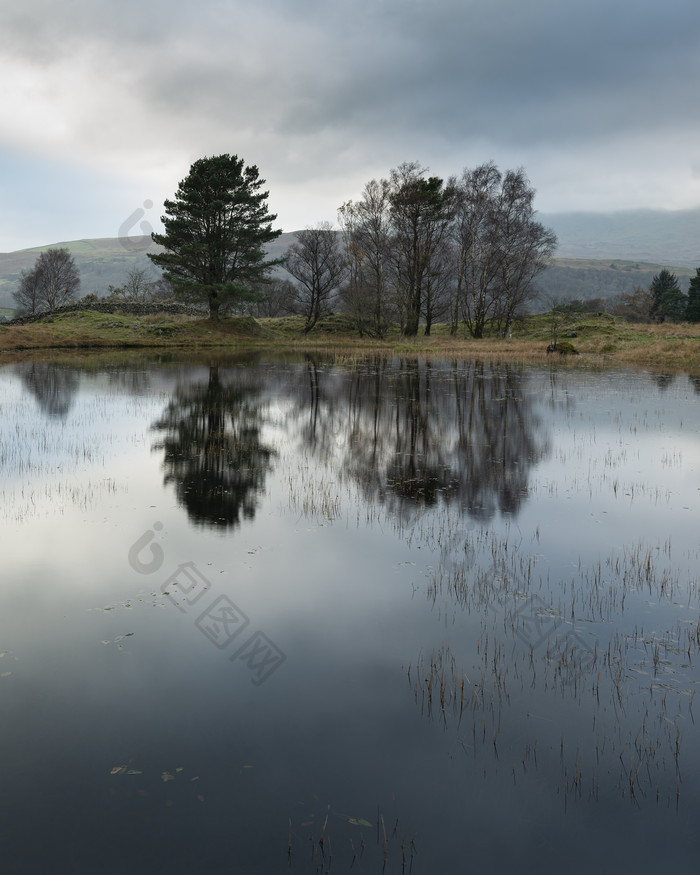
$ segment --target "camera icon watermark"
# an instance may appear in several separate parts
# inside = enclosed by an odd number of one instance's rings
[[[249,619],[227,596],[221,595],[194,621],[198,629],[219,649],[225,649],[249,624]]]
[[[539,596],[532,596],[523,601],[515,612],[514,616],[515,634],[520,640],[533,650],[538,649],[544,642],[548,641],[563,622],[563,618],[552,611]]]
[[[597,662],[597,654],[581,633],[538,596],[533,596],[524,600],[513,616],[515,636],[529,648],[531,655],[539,651],[547,661],[556,665],[563,682],[567,685],[576,684],[581,676],[588,672],[593,672]]]
[[[145,199],[142,206],[133,211],[121,224],[118,231],[118,236],[119,242],[123,249],[129,252],[139,252],[144,251],[149,248],[152,242],[152,234],[154,229],[148,220],[143,220],[146,215],[146,211],[153,207],[153,201],[149,199]],[[130,236],[137,223],[142,233],[140,235]]]
[[[256,685],[262,684],[286,659],[285,654],[263,633],[258,631],[237,651],[230,658],[231,662],[242,660],[251,673],[251,682]]]
[[[242,662],[249,672],[251,681],[256,687],[265,682],[286,660],[286,654],[265,634],[259,629],[244,640],[242,634],[250,625],[250,618],[225,594],[219,595],[207,604],[213,586],[192,560],[181,564],[161,584],[160,591],[181,613],[186,614],[196,607],[199,612],[194,621],[195,627],[219,650],[225,650],[235,643],[239,645],[229,657],[230,662]],[[157,521],[151,529],[142,534],[128,550],[128,562],[132,569],[140,574],[154,574],[161,568],[165,560],[165,553],[160,544],[154,542],[157,533],[163,531],[163,524]]]
[[[492,601],[487,605],[490,611],[511,627],[514,639],[525,645],[532,658],[536,655],[555,665],[564,683],[578,682],[584,672],[593,673],[598,661],[596,650],[572,621],[565,619],[557,609],[538,595],[529,593],[527,583],[516,576],[505,575],[502,568],[494,568],[492,572],[494,578],[507,583],[497,605]]]
[[[197,568],[193,561],[180,564],[176,571],[162,583],[160,590],[181,613],[185,613],[206,594],[212,585]],[[181,596],[178,600],[173,594],[174,589]]]

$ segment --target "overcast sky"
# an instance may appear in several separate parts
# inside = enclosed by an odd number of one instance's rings
[[[405,161],[418,161],[436,175],[448,176],[492,159],[503,169],[523,166],[537,192],[536,207],[543,212],[620,210],[641,207],[679,209],[700,206],[700,2],[696,0],[391,0],[67,0],[23,0],[0,8],[0,251],[81,238],[116,236],[130,224],[158,227],[163,204],[197,158],[227,152],[258,166],[270,192],[269,204],[285,232],[335,218],[339,204],[358,197],[364,183]]]

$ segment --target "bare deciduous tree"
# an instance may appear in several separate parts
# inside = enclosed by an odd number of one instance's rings
[[[506,336],[516,315],[536,296],[535,279],[545,268],[556,247],[557,239],[555,233],[535,220],[535,212],[533,204],[535,192],[525,174],[524,169],[507,171],[503,178],[497,204],[497,222],[499,255],[496,294],[495,325],[499,335]]]
[[[547,348],[547,352],[553,352],[557,350],[559,334],[566,316],[566,307],[563,298],[549,294],[544,296],[544,300],[547,307],[547,322],[550,334],[550,342]]]
[[[171,301],[174,297],[174,290],[172,284],[164,277],[160,277],[151,284],[150,295],[152,301]]]
[[[39,279],[36,270],[22,271],[19,284],[13,295],[17,315],[35,314],[46,307],[41,299]]]
[[[271,318],[286,316],[295,313],[296,290],[294,285],[290,280],[277,278],[273,278],[265,287],[264,297],[250,304],[247,312],[254,317]]]
[[[415,162],[403,164],[391,171],[389,200],[393,237],[392,249],[395,275],[395,282],[402,314],[402,334],[413,337],[417,334],[429,276],[434,270],[434,264],[447,240],[447,233],[452,221],[455,196],[455,190],[451,184],[443,186],[443,180],[437,177],[424,178],[425,170]]]
[[[492,161],[471,170],[464,169],[459,185],[454,233],[459,252],[459,263],[457,293],[453,306],[451,331],[456,332],[460,316],[473,337],[482,337],[487,321],[491,318],[493,305],[493,286],[498,267],[497,226],[493,206],[502,176]]]
[[[455,296],[457,269],[457,258],[454,247],[448,246],[444,240],[442,245],[438,248],[432,257],[430,270],[426,276],[422,312],[425,322],[424,334],[430,336],[433,323],[441,321],[449,314],[452,300]]]
[[[323,314],[329,311],[333,295],[340,287],[345,277],[347,268],[345,256],[339,246],[338,236],[329,222],[321,222],[314,228],[309,228],[296,233],[297,242],[291,245],[285,255],[284,267],[297,282],[296,291],[296,300],[300,311],[305,317],[304,333],[308,333]]]
[[[22,275],[15,297],[18,307],[26,312],[38,312],[42,310],[54,310],[74,299],[80,285],[80,277],[72,256],[67,248],[50,248],[39,254],[33,268]]]
[[[119,287],[110,286],[110,297],[120,301],[131,303],[145,303],[153,299],[153,288],[155,284],[151,271],[133,264],[127,271],[126,281]]]
[[[40,254],[35,267],[39,277],[42,298],[49,310],[53,310],[65,304],[74,299],[80,285],[80,277],[72,256],[67,248],[51,248]]]
[[[385,336],[393,314],[389,299],[390,284],[389,280],[391,228],[389,217],[389,184],[387,180],[372,180],[366,184],[360,202],[348,202],[342,205],[338,212],[348,266],[347,280],[341,295],[346,310],[355,320],[361,334],[365,332],[380,338]]]
[[[633,293],[624,293],[620,295],[614,300],[612,312],[615,316],[622,316],[629,322],[648,323],[651,321],[650,312],[653,300],[651,292],[638,285]]]
[[[534,192],[523,170],[507,171],[503,176],[492,161],[471,170],[465,170],[460,181],[455,236],[459,251],[458,294],[453,306],[451,329],[455,332],[460,315],[472,336],[481,338],[487,323],[493,323],[499,333],[505,336],[518,312],[536,296],[535,279],[545,267],[556,246],[556,235],[535,220]]]

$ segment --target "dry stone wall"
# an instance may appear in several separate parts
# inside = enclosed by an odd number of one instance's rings
[[[206,316],[208,312],[206,308],[175,302],[143,303],[136,303],[114,302],[99,299],[94,301],[79,301],[66,305],[51,311],[42,311],[38,313],[25,315],[6,321],[4,325],[22,325],[35,322],[47,317],[59,314],[88,310],[102,313],[135,315],[140,316],[161,314],[176,315],[185,315],[201,317]]]

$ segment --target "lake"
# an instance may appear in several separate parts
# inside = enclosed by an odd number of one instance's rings
[[[0,584],[0,865],[2,873],[358,873],[559,872],[697,871],[700,745],[693,711],[700,667],[700,382],[682,374],[463,361],[292,356],[143,361],[76,367],[34,360],[0,367],[0,462],[2,574]]]

